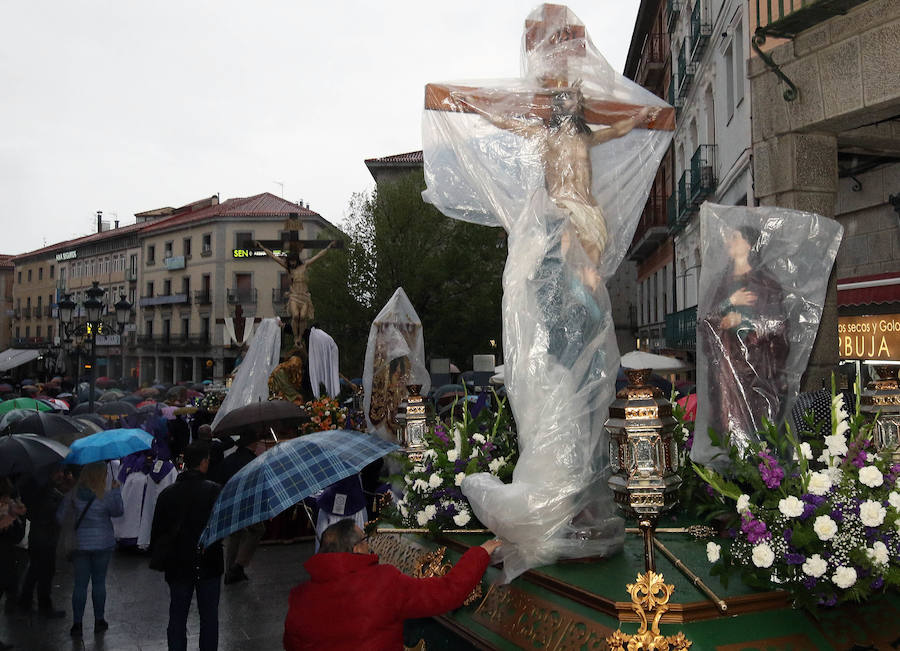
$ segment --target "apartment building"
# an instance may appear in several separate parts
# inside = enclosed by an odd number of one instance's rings
[[[323,230],[333,230],[334,226],[307,206],[287,201],[267,192],[250,197],[230,199],[221,203],[216,196],[176,209],[162,209],[139,214],[138,219],[155,217],[140,228],[141,261],[139,266],[138,333],[134,356],[141,382],[176,382],[189,379],[220,378],[231,371],[241,343],[230,337],[227,320],[239,334],[245,320],[286,315],[285,290],[290,286],[286,271],[255,245],[254,241],[285,242],[289,239],[286,223],[291,218],[301,222],[300,239],[315,240]],[[304,250],[303,257],[308,259],[315,251]]]
[[[4,255],[0,254],[0,350],[7,350],[10,346],[12,333],[11,328],[13,313],[13,292],[14,266],[11,255]]]

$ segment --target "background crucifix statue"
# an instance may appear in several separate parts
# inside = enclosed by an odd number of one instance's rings
[[[485,474],[468,477],[461,486],[479,519],[510,544],[504,546],[504,574],[508,580],[527,569],[559,559],[610,553],[620,546],[625,533],[606,485],[609,440],[603,428],[620,360],[605,279],[612,275],[626,252],[658,165],[671,139],[675,113],[662,100],[614,72],[589,40],[582,23],[563,5],[541,5],[526,21],[523,43],[523,78],[470,85],[430,84],[426,87],[423,141],[427,190],[422,195],[448,216],[487,225],[502,225],[509,234],[503,298],[504,348],[508,393],[519,431],[520,458],[511,484],[505,485]]]
[[[342,248],[343,242],[339,240],[301,240],[299,235],[304,226],[297,213],[292,213],[285,223],[285,233],[288,237],[283,241],[257,241],[253,243],[285,269],[291,278],[288,293],[288,308],[291,319],[291,326],[296,346],[302,346],[302,337],[304,330],[314,321],[314,308],[308,287],[308,269],[316,262],[331,248]],[[304,262],[302,258],[303,249],[324,249]],[[287,253],[283,257],[273,252],[274,247],[281,253]]]

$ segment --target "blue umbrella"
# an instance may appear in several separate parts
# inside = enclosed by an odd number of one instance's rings
[[[321,489],[358,472],[368,464],[400,447],[375,436],[347,430],[327,430],[284,441],[253,460],[230,479],[220,493],[199,542],[205,546],[247,526],[273,517]]]
[[[70,447],[70,452],[65,459],[65,463],[81,465],[103,460],[118,459],[138,451],[150,449],[153,441],[153,436],[141,429],[134,429],[118,428],[95,433],[74,441]]]

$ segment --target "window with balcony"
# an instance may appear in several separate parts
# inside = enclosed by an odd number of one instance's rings
[[[182,335],[185,340],[189,337],[190,331],[190,321],[189,317],[182,317]]]
[[[173,241],[168,241],[164,243],[164,258],[172,257],[173,251]]]
[[[38,267],[38,280],[43,280],[43,267],[41,266],[42,267]]]
[[[32,281],[32,271],[33,270],[29,269],[27,271],[27,281],[30,282]]]
[[[55,267],[54,265],[50,265],[49,270],[49,276],[52,280],[54,278],[55,272]]]
[[[153,320],[146,320],[145,325],[145,336],[152,339],[153,333]]]
[[[239,231],[235,233],[235,249],[242,249],[251,248],[253,244],[253,232],[247,232]]]
[[[182,279],[181,293],[185,295],[185,296],[189,296],[190,292],[190,277],[185,275]]]
[[[147,266],[155,264],[155,245],[147,245],[146,262]]]
[[[169,343],[171,338],[171,323],[170,319],[163,319],[163,323],[162,336],[164,343]]]
[[[17,276],[17,281],[20,285],[22,282],[22,272],[20,271],[18,271]]]
[[[154,282],[152,281],[148,281],[146,285],[146,297],[151,299],[154,295]]]
[[[39,324],[35,329],[35,335],[38,339],[42,337],[42,328]]]
[[[171,294],[171,280],[169,279],[165,279],[164,282],[162,295],[165,296],[170,296]]]
[[[191,238],[183,238],[183,256],[187,258],[191,256]]]
[[[201,255],[207,256],[212,254],[212,233],[207,233],[202,235],[202,248]]]
[[[31,334],[30,326],[26,326],[25,329],[25,339],[30,338]]]

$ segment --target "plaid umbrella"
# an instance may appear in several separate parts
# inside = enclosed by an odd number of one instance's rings
[[[249,525],[271,518],[316,492],[340,480],[358,472],[368,464],[399,447],[376,436],[347,430],[326,430],[282,442],[258,457],[243,468],[229,480],[220,493],[199,542],[205,546]]]

